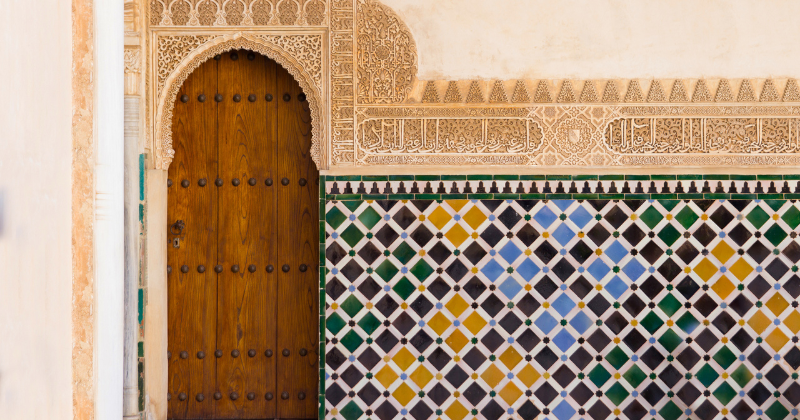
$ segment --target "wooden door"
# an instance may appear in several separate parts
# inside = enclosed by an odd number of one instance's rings
[[[310,156],[311,130],[309,106],[297,82],[277,63],[256,53],[242,50],[225,53],[201,65],[185,82],[176,100],[173,123],[174,159],[169,170],[168,193],[169,244],[168,249],[169,419],[308,419],[317,417],[318,363],[318,260],[319,175]]]

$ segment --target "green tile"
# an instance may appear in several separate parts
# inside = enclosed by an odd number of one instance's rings
[[[520,180],[527,181],[537,181],[542,180],[542,181],[547,179],[546,175],[520,175]]]
[[[781,217],[788,226],[792,229],[796,229],[800,224],[800,210],[798,210],[796,206],[790,205],[784,212]]]
[[[506,194],[501,193],[497,194],[494,194],[494,199],[511,200],[518,200],[520,196],[520,194]]]
[[[728,369],[737,359],[736,355],[726,346],[724,346],[714,353],[713,359],[724,369]]]
[[[375,272],[383,281],[388,283],[399,271],[388,259],[382,262],[375,270]]]
[[[720,375],[706,362],[697,372],[694,376],[708,389],[713,383]]]
[[[364,306],[354,295],[350,295],[340,306],[340,307],[349,317],[353,318]]]
[[[483,200],[484,199],[494,199],[493,194],[468,194],[468,198],[471,199]]]
[[[390,181],[414,181],[414,175],[390,175],[389,178]]]
[[[598,175],[573,175],[572,178],[573,181],[585,181],[598,180]]]
[[[618,371],[629,359],[627,355],[619,346],[615,346],[604,358]]]
[[[734,380],[741,388],[744,388],[747,384],[754,376],[747,368],[744,364],[742,364],[730,374],[730,378]]]
[[[781,401],[776,401],[764,412],[769,418],[771,420],[783,420],[790,413],[788,409],[784,407]]]
[[[664,215],[657,209],[653,206],[649,206],[639,217],[651,230],[655,228],[664,218]]]
[[[682,180],[680,181],[687,180],[702,180],[702,175],[692,174],[678,174],[677,176],[677,180]]]
[[[382,321],[376,317],[370,312],[367,312],[357,323],[359,327],[366,332],[368,336],[375,332],[382,324]]]
[[[389,196],[393,199],[400,200],[413,200],[414,198],[414,194],[396,194]]]
[[[709,194],[704,194],[704,199],[717,200],[725,199],[729,199],[730,198],[730,194],[718,193],[711,193]]]
[[[764,237],[772,243],[776,247],[788,237],[788,233],[783,230],[778,224],[774,224],[764,233]]]
[[[658,195],[653,195],[652,199],[660,199],[671,200],[675,200],[679,197],[678,196],[677,194],[656,194]]]
[[[664,322],[655,312],[651,311],[641,320],[640,324],[652,335],[660,328],[664,325]]]
[[[678,194],[678,198],[682,200],[700,200],[704,198],[704,195],[701,193],[688,193],[684,194]]]
[[[781,175],[757,175],[757,180],[777,181],[783,180],[783,176]]]
[[[361,181],[361,176],[359,175],[338,175],[340,176],[335,176],[335,181],[342,181],[346,182]]]
[[[340,237],[353,249],[358,243],[366,235],[354,224],[350,224],[345,230],[341,232]]]
[[[399,296],[404,300],[405,300],[416,290],[416,286],[412,283],[406,277],[402,277],[395,285],[392,289]]]
[[[785,199],[784,195],[782,194],[758,194],[758,198],[764,200],[781,200]]]
[[[784,199],[791,200],[799,200],[800,198],[800,194],[784,194]]]
[[[646,200],[651,199],[651,195],[649,194],[625,194],[625,199],[632,200]]]
[[[764,200],[764,201],[773,211],[778,212],[787,202],[788,201],[782,199],[780,200]]]
[[[553,200],[567,200],[572,199],[572,195],[571,194],[561,193],[559,194],[554,193],[550,194],[546,194],[546,199]]]
[[[757,199],[757,195],[755,194],[731,194],[730,197],[731,200],[752,200]]]
[[[499,181],[512,181],[519,180],[521,176],[517,175],[495,175],[494,174],[493,179]]]
[[[677,333],[676,333],[671,329],[669,329],[659,337],[658,341],[667,351],[671,353],[677,348],[684,342]]]
[[[361,195],[359,194],[340,194],[334,196],[334,200],[341,201],[361,201]]]
[[[378,223],[382,220],[382,216],[371,206],[367,206],[357,217],[360,222],[369,230],[370,230]]]
[[[675,220],[679,222],[685,229],[689,229],[700,217],[694,212],[690,206],[686,206],[675,215]]]
[[[650,175],[625,175],[625,180],[632,181],[650,181]]]
[[[424,282],[429,276],[436,271],[423,259],[419,259],[415,265],[409,270],[420,282]]]
[[[800,174],[793,174],[789,175],[783,175],[783,179],[789,181],[800,180]]]
[[[342,417],[346,420],[356,420],[360,418],[365,412],[353,401],[348,402],[339,412]]]
[[[615,382],[612,386],[607,389],[604,395],[609,398],[616,406],[620,406],[621,404],[630,394],[620,382]]]
[[[639,386],[643,381],[647,379],[647,375],[639,368],[637,364],[633,364],[630,369],[628,369],[623,376],[630,385],[635,388]]]
[[[657,412],[664,420],[676,420],[682,416],[683,412],[675,403],[670,400]]]
[[[327,318],[326,322],[326,326],[328,330],[335,335],[339,333],[346,325],[347,327],[347,322],[339,315],[335,311],[332,315]]]
[[[378,176],[362,176],[362,181],[367,182],[385,182],[389,181],[388,176],[382,175]]]
[[[681,203],[681,200],[665,199],[659,199],[658,202],[669,212],[671,212],[677,205]]]
[[[756,206],[746,215],[746,219],[757,229],[761,228],[770,218],[770,217],[760,206]]]
[[[415,178],[416,181],[438,181],[442,178],[441,177],[440,175],[416,175]]]
[[[333,207],[327,212],[326,217],[326,221],[333,229],[337,229],[346,219],[347,221],[347,216],[343,214],[343,212],[336,207]]]
[[[467,175],[442,175],[441,178],[442,181],[462,181],[467,179]]]
[[[734,174],[730,175],[730,180],[746,181],[750,181],[755,180],[758,178],[754,175],[735,175]]]
[[[664,181],[675,180],[677,179],[676,175],[672,174],[673,175],[651,175],[651,180],[656,181]]]
[[[571,175],[546,175],[546,180],[553,181],[571,181],[572,179]]]
[[[625,177],[624,175],[599,175],[599,180],[602,181],[622,181],[626,178]]]
[[[343,201],[342,203],[351,213],[355,213],[357,210],[363,203],[360,199],[355,201],[351,200],[349,201]]]
[[[362,200],[387,200],[389,197],[389,195],[383,194],[366,194],[362,195]]]
[[[625,194],[599,194],[597,199],[608,200],[621,200],[625,198]]]
[[[599,199],[599,194],[573,194],[573,199],[582,200],[592,200]]]
[[[439,194],[416,194],[415,197],[416,200],[437,200],[441,199],[441,195]]]
[[[472,181],[490,181],[494,178],[493,177],[492,175],[467,175],[467,180]]]
[[[404,266],[412,259],[417,255],[417,252],[409,246],[407,242],[403,241],[396,248],[392,253]]]
[[[674,297],[672,293],[668,293],[658,304],[658,306],[669,318],[682,308],[682,304]]]
[[[728,180],[730,179],[730,175],[715,174],[710,174],[708,175],[703,175],[703,179],[706,180],[718,180],[716,181],[723,180]]]
[[[736,397],[737,393],[735,389],[725,381],[713,392],[714,397],[716,397],[723,405],[727,405],[732,400]]]
[[[466,199],[469,197],[465,194],[442,194],[441,197],[442,200],[459,200]]]
[[[358,349],[365,341],[356,331],[351,329],[342,337],[339,341],[348,351],[352,353]]]
[[[594,383],[597,388],[601,388],[612,376],[601,364],[597,364],[587,375],[590,380]]]
[[[523,200],[541,200],[546,199],[546,195],[544,194],[520,194],[520,199]]]

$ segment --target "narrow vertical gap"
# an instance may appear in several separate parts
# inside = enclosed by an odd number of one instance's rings
[[[220,146],[219,144],[220,134],[219,113],[218,102],[215,101],[211,102],[215,108],[214,114],[216,121],[215,125],[216,130],[214,142],[216,151],[214,151],[215,157],[216,174],[215,179],[220,178],[219,167],[220,155]],[[217,205],[216,225],[214,234],[216,238],[215,244],[216,248],[216,263],[219,264],[221,260],[220,255],[219,239],[220,219],[222,212],[221,194],[219,188],[215,186]],[[219,289],[221,273],[217,273],[216,280],[215,312],[215,353],[219,346],[219,301],[220,291]],[[219,61],[215,61],[213,65],[214,71],[214,91],[211,95],[207,95],[208,100],[217,93],[219,82]],[[215,388],[214,392],[221,392],[220,388],[218,373],[220,359],[214,355],[214,380]],[[214,400],[214,411],[212,415],[214,418],[218,418],[218,405],[217,400]]]

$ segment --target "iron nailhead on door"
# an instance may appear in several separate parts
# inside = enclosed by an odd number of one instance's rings
[[[179,401],[185,401],[187,398],[187,394],[183,393],[179,393],[178,397]]]
[[[215,93],[214,100],[217,102],[222,102],[223,100],[223,95],[218,93],[216,95]]]
[[[230,394],[230,399],[236,401],[239,397],[238,393],[234,392],[233,392],[231,393]]]
[[[251,52],[247,54],[247,56],[248,60],[253,61],[255,58],[255,54]]]
[[[167,274],[171,274],[172,270],[172,268],[169,264],[167,267]]]
[[[254,273],[256,270],[256,266],[251,264],[251,265],[248,266],[248,270],[250,273]]]
[[[298,96],[298,100],[301,102],[305,102],[307,98],[305,94],[304,93],[300,93]]]
[[[273,95],[271,94],[266,94],[265,98],[267,102],[271,102],[273,99]]]
[[[206,98],[206,95],[204,94],[200,94],[198,97],[198,101],[202,103],[205,102]]]
[[[219,349],[217,349],[214,354],[216,358],[221,358],[223,355],[223,351]]]
[[[251,392],[247,394],[247,399],[251,401],[255,399],[255,393]]]
[[[291,99],[291,95],[288,93],[286,93],[283,95],[283,99],[285,102],[289,102]]]
[[[234,52],[230,54],[230,56],[231,60],[235,61],[238,60],[238,53]]]
[[[248,180],[248,184],[251,186],[255,186],[257,184],[257,180],[255,178],[251,178]]]
[[[307,180],[304,178],[300,178],[299,183],[300,186],[306,186],[307,184]]]
[[[284,178],[281,179],[281,183],[284,187],[285,186],[289,185],[289,179],[284,177]]]
[[[173,181],[170,179],[168,179],[167,182],[167,186],[170,187],[173,185]]]
[[[233,265],[231,268],[232,272],[237,273],[239,270],[239,266],[237,265]]]
[[[222,179],[218,178],[215,181],[215,185],[219,187],[223,186],[224,182]]]
[[[298,399],[300,400],[304,400],[306,398],[306,394],[303,392],[299,392],[298,395]]]
[[[300,356],[301,356],[305,357],[308,353],[307,349],[303,348],[299,351]]]
[[[269,401],[273,399],[274,397],[275,396],[271,393],[269,392],[265,394],[265,399]]]
[[[238,178],[234,178],[232,181],[232,185],[235,186],[239,186],[240,184],[240,180]]]
[[[201,187],[205,187],[207,184],[207,179],[203,178],[203,179],[198,180],[198,185]]]
[[[284,349],[282,350],[282,354],[284,357],[288,357],[290,354],[290,350],[286,349]]]
[[[282,392],[281,397],[283,400],[287,400],[289,397],[289,393],[287,392]]]
[[[257,96],[254,94],[250,94],[248,97],[248,101],[251,102],[255,102],[257,100]]]
[[[214,60],[219,61],[221,59],[221,55],[215,55],[214,58]]]
[[[197,358],[199,359],[203,359],[205,358],[205,354],[204,351],[198,351],[197,354]]]
[[[223,269],[222,265],[216,265],[214,269],[214,270],[216,273],[220,273],[224,270]]]
[[[187,103],[189,100],[189,96],[185,94],[184,93],[181,97],[181,101],[184,103]]]
[[[268,357],[272,357],[273,355],[273,351],[270,349],[269,349],[265,351],[265,356]]]
[[[189,269],[190,268],[186,265],[182,265],[181,268],[181,272],[186,273],[188,273]]]
[[[170,359],[171,357],[171,353],[169,350],[167,353],[167,358]]]
[[[266,270],[268,273],[272,273],[274,270],[274,269],[273,265],[267,265]]]
[[[186,351],[181,351],[179,354],[180,358],[183,359],[187,359],[188,357],[188,352]]]
[[[238,358],[240,355],[240,351],[237,349],[235,349],[231,351],[231,356],[235,358]]]
[[[273,181],[272,178],[267,178],[265,181],[266,186],[271,186],[273,185]]]
[[[300,272],[306,272],[308,267],[307,265],[303,264],[302,263],[299,267]]]
[[[171,393],[168,393],[167,396],[167,400],[170,401],[171,399]]]
[[[290,268],[291,267],[287,264],[286,264],[282,266],[282,271],[285,272],[289,272]]]
[[[185,179],[181,181],[181,186],[184,188],[188,188],[190,184],[191,183],[187,180]]]
[[[235,94],[233,97],[234,102],[238,103],[239,102],[241,101],[241,95],[239,94]]]
[[[204,401],[204,395],[201,393],[199,393],[198,395],[197,393],[196,399],[199,403],[200,402]]]
[[[204,265],[199,265],[197,269],[198,272],[200,273],[204,273],[205,271],[206,270]]]
[[[253,357],[255,357],[257,353],[255,349],[250,349],[248,352],[248,356],[252,358]]]
[[[220,400],[222,398],[222,394],[220,392],[216,392],[213,394],[213,398],[216,400]]]

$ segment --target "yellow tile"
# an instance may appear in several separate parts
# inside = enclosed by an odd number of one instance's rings
[[[519,372],[516,376],[519,380],[529,388],[533,386],[533,385],[541,376],[530,364],[526,364]]]
[[[512,347],[510,347],[500,355],[499,359],[510,371],[522,360],[522,356]]]
[[[735,290],[736,287],[728,280],[726,276],[723,275],[717,280],[711,288],[720,298],[725,299],[731,292]]]
[[[800,331],[800,314],[797,310],[793,310],[783,321],[783,325],[787,326],[794,334],[798,334]]]
[[[424,366],[420,365],[409,377],[411,380],[421,388],[424,388],[427,384],[429,382],[433,379],[433,374],[427,370]]]
[[[450,420],[462,420],[469,414],[469,410],[463,406],[460,402],[456,400],[448,409],[443,412]]]
[[[513,405],[521,397],[523,393],[513,382],[510,382],[497,393],[508,405]]]
[[[726,242],[722,241],[710,252],[721,262],[724,263],[728,261],[736,252],[733,248],[729,246]]]
[[[412,389],[406,383],[402,383],[392,394],[392,395],[402,406],[406,406],[415,396],[416,392]]]
[[[471,201],[469,200],[447,200],[444,202],[451,206],[451,208],[457,212],[459,211],[466,205]]]
[[[783,297],[780,293],[776,293],[766,302],[766,306],[774,315],[779,316],[787,307],[788,309],[789,304]]]
[[[764,341],[772,347],[774,351],[779,352],[789,340],[789,339],[779,328],[775,328],[766,338]]]
[[[389,388],[392,383],[399,377],[393,370],[392,368],[386,365],[374,375],[374,378],[382,384],[384,388]]]
[[[742,281],[753,271],[753,267],[748,264],[744,259],[740,258],[740,259],[730,267],[729,271],[738,279]]]
[[[498,368],[493,364],[488,366],[480,376],[491,388],[495,388],[499,382],[503,380],[506,375]]]
[[[487,216],[476,206],[468,211],[463,217],[463,219],[473,230],[477,230],[480,225],[486,220],[487,220]]]
[[[455,294],[454,296],[445,306],[453,315],[457,317],[461,315],[470,305],[459,295]]]
[[[440,337],[447,329],[451,325],[451,321],[447,319],[447,317],[441,312],[437,312],[430,320],[427,325],[436,332]]]
[[[460,224],[455,224],[444,236],[456,247],[460,246],[470,236],[464,229]]]
[[[708,258],[703,258],[694,268],[695,273],[702,279],[706,282],[709,280],[717,273],[718,269],[715,264],[708,260]]]
[[[477,335],[477,334],[487,323],[477,312],[473,312],[464,320],[463,324],[473,335]]]
[[[456,329],[445,341],[446,344],[457,353],[461,351],[466,344],[469,343],[469,340],[460,330]]]
[[[759,309],[747,322],[759,335],[763,333],[766,328],[771,324],[771,320]]]
[[[428,220],[435,226],[440,230],[453,218],[443,207],[439,206],[428,216]]]
[[[401,348],[396,355],[391,358],[404,372],[411,364],[413,364],[416,358],[406,347],[401,347]]]

